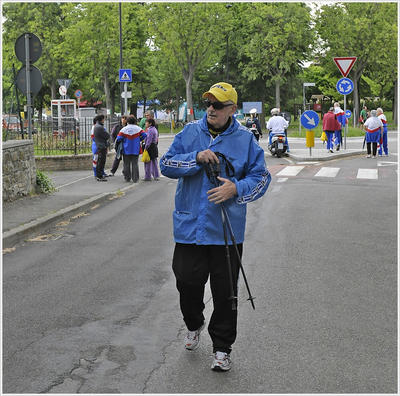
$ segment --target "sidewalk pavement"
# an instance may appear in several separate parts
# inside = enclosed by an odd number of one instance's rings
[[[88,211],[96,205],[103,203],[131,188],[141,188],[142,181],[135,183],[126,183],[121,172],[121,165],[114,177],[108,177],[108,182],[97,182],[94,177],[93,172],[89,170],[77,171],[54,171],[49,177],[57,190],[53,193],[28,196],[9,203],[3,203],[2,209],[3,227],[3,249],[10,248],[33,237],[50,230],[60,222],[69,220],[73,217]],[[315,139],[315,147],[311,149],[305,147],[305,138],[289,138],[291,152],[284,157],[297,161],[324,161],[356,155],[366,154],[366,150],[362,151],[363,138],[357,138],[347,139],[346,150],[342,149],[333,153],[328,153],[326,148],[319,139]],[[264,149],[267,162],[271,155],[267,149],[268,139],[261,139],[260,144]]]

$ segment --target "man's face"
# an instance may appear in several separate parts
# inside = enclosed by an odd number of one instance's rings
[[[145,116],[146,119],[149,119],[150,118],[150,114],[148,113],[146,113]]]
[[[237,105],[233,104],[223,108],[220,110],[216,110],[212,105],[207,108],[207,122],[215,128],[220,128],[224,126],[228,121],[229,117],[233,116],[237,109]],[[212,102],[219,102],[214,95],[208,93],[207,98]],[[227,104],[230,102],[228,101],[221,103]]]

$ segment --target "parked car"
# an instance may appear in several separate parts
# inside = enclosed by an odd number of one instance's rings
[[[4,129],[6,129],[17,132],[21,132],[21,126],[19,116],[14,114],[8,115],[4,115],[3,113],[2,120],[2,125]],[[24,123],[24,119],[22,119],[23,124]]]
[[[2,126],[3,128],[15,133],[21,133],[21,125],[19,116],[17,114],[5,115],[3,113],[2,120]],[[28,120],[21,118],[23,126],[24,134],[28,134],[28,129],[27,131],[28,124]],[[32,134],[38,133],[37,132],[36,128],[33,127],[33,122],[32,125]]]

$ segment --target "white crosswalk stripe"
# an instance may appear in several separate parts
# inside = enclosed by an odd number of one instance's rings
[[[317,177],[336,177],[337,173],[339,172],[340,168],[330,167],[323,167],[314,175]]]
[[[289,165],[280,170],[276,175],[277,177],[276,181],[279,183],[283,183],[287,181],[290,177],[294,177],[298,175],[306,166],[301,166]],[[360,168],[353,171],[353,178],[354,176],[358,179],[366,179],[375,180],[379,178],[379,174],[378,169],[364,169]],[[330,178],[335,178],[340,172],[341,168],[335,167],[320,167],[313,177]],[[386,166],[393,165],[396,163],[388,163],[389,164]],[[377,164],[381,167],[386,165],[381,165]],[[349,171],[347,168],[347,173]]]
[[[277,172],[277,176],[296,176],[303,168],[304,170],[304,166],[287,166],[278,173]]]
[[[357,178],[362,179],[378,179],[378,170],[376,169],[358,169]]]

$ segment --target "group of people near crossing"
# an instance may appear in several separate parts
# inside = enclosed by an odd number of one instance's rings
[[[383,151],[387,157],[388,155],[388,139],[387,135],[388,131],[387,124],[387,120],[382,108],[378,108],[375,110],[371,110],[362,125],[365,132],[365,140],[367,148],[367,158],[371,158],[371,154],[374,159],[377,154],[382,157]],[[333,153],[333,147],[336,146],[336,150],[339,150],[342,140],[342,128],[346,125],[347,121],[345,113],[340,107],[339,103],[335,103],[323,117],[323,123],[322,127],[327,137],[327,151]]]
[[[139,181],[139,170],[138,159],[143,150],[148,150],[150,161],[144,163],[145,176],[144,181],[151,181],[153,176],[154,180],[159,180],[159,170],[157,162],[158,152],[158,134],[157,125],[149,110],[143,120],[143,127],[136,124],[136,117],[131,114],[130,116],[123,115],[119,124],[115,125],[110,135],[104,126],[104,115],[98,115],[94,117],[92,131],[91,130],[94,175],[97,181],[107,181],[107,177],[114,176],[122,159],[123,159],[123,174],[126,182],[132,181],[135,183]],[[114,143],[116,154],[112,166],[110,175],[105,172],[105,166],[108,149],[110,145],[110,137]],[[143,130],[144,125],[146,132]]]

